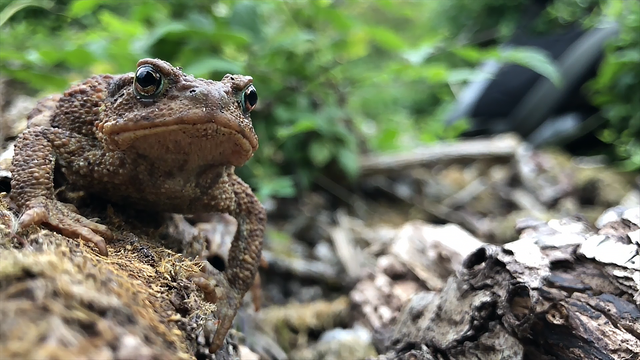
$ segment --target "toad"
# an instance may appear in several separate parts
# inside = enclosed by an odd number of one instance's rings
[[[198,79],[164,61],[156,59],[143,59],[138,62],[136,72],[122,75],[97,75],[73,86],[62,95],[45,99],[29,114],[29,126],[16,141],[12,169],[12,199],[22,212],[18,222],[20,228],[41,224],[68,237],[93,243],[101,254],[107,256],[107,243],[114,236],[108,227],[80,215],[74,207],[57,201],[54,191],[54,168],[61,170],[70,186],[102,197],[110,201],[142,209],[169,213],[190,214],[217,212],[230,214],[237,220],[238,226],[229,251],[226,270],[214,278],[196,277],[193,281],[201,287],[210,301],[217,301],[219,324],[209,351],[216,352],[221,346],[245,294],[252,286],[261,256],[263,235],[266,222],[266,212],[248,185],[235,175],[234,169],[246,163],[258,147],[258,139],[251,122],[250,113],[256,106],[258,96],[251,77],[240,75],[225,75],[221,81]],[[223,289],[221,293],[216,292],[216,287]]]

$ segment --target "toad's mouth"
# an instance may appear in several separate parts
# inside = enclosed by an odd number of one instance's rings
[[[192,132],[194,137],[206,138],[224,137],[231,141],[248,153],[253,153],[258,147],[258,140],[248,120],[237,121],[225,116],[213,116],[209,114],[204,116],[199,112],[185,114],[168,119],[149,121],[142,121],[119,119],[114,122],[103,123],[98,125],[98,131],[116,143],[118,148],[124,149],[128,147],[139,138],[165,133],[179,132],[184,133]]]

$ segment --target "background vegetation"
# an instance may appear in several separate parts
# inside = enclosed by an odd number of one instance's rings
[[[160,57],[199,77],[218,79],[227,72],[253,75],[260,99],[259,107],[252,117],[261,141],[260,151],[240,172],[257,189],[260,196],[289,196],[312,185],[320,174],[348,177],[357,175],[358,156],[365,151],[387,151],[411,148],[434,140],[453,137],[462,129],[444,129],[441,119],[457,90],[468,81],[482,75],[473,66],[491,57],[523,64],[558,82],[557,70],[544,54],[526,49],[499,51],[495,48],[517,28],[525,0],[370,1],[326,0],[268,1],[192,0],[147,0],[125,1],[101,0],[0,0],[0,70],[3,76],[25,83],[39,94],[57,92],[93,73],[120,73],[133,71],[138,58]],[[541,32],[551,31],[576,20],[589,27],[611,18],[623,24],[622,37],[610,45],[601,74],[588,88],[596,104],[603,106],[610,123],[602,138],[616,145],[618,159],[629,169],[640,168],[640,2],[620,0],[555,0],[535,26]]]

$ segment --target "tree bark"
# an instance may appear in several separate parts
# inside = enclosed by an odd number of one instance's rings
[[[420,292],[410,299],[399,315],[394,326],[380,338],[378,359],[544,359],[640,359],[640,208],[627,210],[617,220],[607,223],[599,231],[578,217],[521,225],[520,240],[501,246],[483,245],[464,259],[460,272],[449,278],[442,291]]]

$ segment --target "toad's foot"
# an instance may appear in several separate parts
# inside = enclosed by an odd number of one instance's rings
[[[22,214],[19,220],[19,228],[23,229],[31,225],[38,225],[42,224],[67,237],[72,238],[79,238],[92,243],[98,248],[98,252],[104,256],[108,256],[105,239],[110,240],[114,237],[111,232],[106,226],[94,222],[87,219],[73,211],[73,208],[56,200],[39,197],[28,203],[26,207],[27,210]]]
[[[219,272],[214,270],[212,274],[206,274],[202,273],[196,274],[191,277],[192,281],[203,291],[205,299],[209,302],[216,304],[218,316],[218,325],[210,346],[209,352],[213,354],[221,348],[228,331],[232,328],[233,321],[241,304],[243,294],[242,294],[229,285],[228,280]]]
[[[214,272],[213,283],[207,283],[208,279],[198,281],[206,296],[217,303],[220,322],[215,334],[209,352],[214,353],[220,348],[247,291],[253,286],[260,262],[264,232],[266,224],[266,211],[254,194],[252,193],[251,188],[233,173],[234,167],[228,167],[222,175],[216,178],[217,183],[205,200],[205,204],[210,204],[214,211],[231,215],[237,220],[237,228],[228,252],[227,263],[223,273]]]

